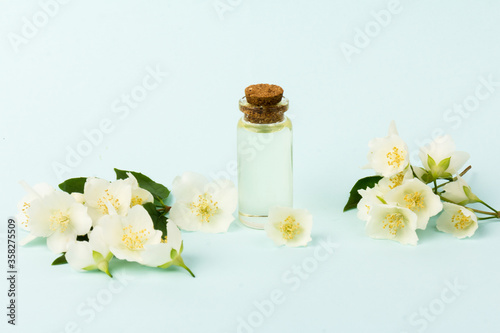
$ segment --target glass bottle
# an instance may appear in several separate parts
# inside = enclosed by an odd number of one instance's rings
[[[256,105],[248,103],[246,96],[239,100],[239,108],[244,114],[238,123],[237,130],[239,217],[240,221],[246,226],[257,229],[263,229],[267,220],[269,208],[276,206],[293,207],[293,176],[292,153],[292,123],[283,113],[288,110],[289,102],[284,96],[276,105]]]

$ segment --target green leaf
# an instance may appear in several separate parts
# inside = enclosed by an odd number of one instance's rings
[[[427,161],[429,169],[432,170],[436,167],[436,163],[434,159],[429,155],[428,156],[428,163]]]
[[[421,179],[423,182],[427,184],[430,183],[434,180],[433,176],[428,172],[426,172],[422,174]]]
[[[153,222],[154,227],[156,230],[160,230],[162,233],[162,237],[167,236],[167,218],[159,212],[157,211],[156,206],[152,203],[144,203],[143,206],[149,214]]]
[[[104,258],[101,253],[100,253],[96,251],[92,251],[94,261],[97,263],[99,263],[104,260]]]
[[[448,158],[441,160],[438,165],[438,169],[443,173],[449,168],[451,157],[448,157]]]
[[[366,177],[358,180],[351,190],[349,199],[343,210],[345,212],[352,209],[356,208],[358,203],[361,199],[361,195],[357,191],[361,189],[373,188],[383,177],[379,176],[372,176]]]
[[[161,184],[155,182],[148,177],[138,172],[122,170],[115,168],[115,172],[118,179],[127,179],[128,177],[127,173],[130,172],[137,180],[140,187],[148,191],[158,200],[164,200],[169,196],[170,192],[167,187]]]
[[[53,261],[51,265],[59,265],[66,264],[68,263],[65,257],[65,253],[62,254],[62,255]]]
[[[60,184],[59,183],[59,188],[63,191],[71,194],[72,193],[76,192],[77,193],[83,193],[84,191],[84,186],[87,179],[88,178],[82,177],[78,177],[80,178],[72,178],[67,180]]]

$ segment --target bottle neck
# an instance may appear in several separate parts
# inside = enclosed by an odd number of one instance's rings
[[[251,104],[247,102],[244,96],[239,102],[239,108],[244,114],[244,120],[250,123],[259,124],[270,124],[282,122],[285,120],[284,112],[288,111],[288,100],[284,96],[281,101],[277,104],[269,106],[259,106]]]

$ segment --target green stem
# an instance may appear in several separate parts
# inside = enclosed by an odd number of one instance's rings
[[[179,264],[176,265],[180,267],[181,267],[188,271],[193,278],[195,277],[194,273],[183,263]]]
[[[495,213],[484,211],[472,208],[468,208],[477,213],[479,213],[487,215],[497,216],[497,214]]]
[[[434,193],[437,194],[438,192],[438,187],[436,179],[433,180],[434,186]]]
[[[483,217],[477,219],[479,220],[486,220],[495,219],[498,217],[494,216],[489,216],[491,217]]]
[[[478,202],[480,203],[492,210],[497,215],[500,213],[495,209],[483,201],[481,200]]]

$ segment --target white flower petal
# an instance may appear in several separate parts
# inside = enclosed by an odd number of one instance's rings
[[[233,215],[228,213],[221,213],[217,214],[210,218],[209,222],[201,222],[200,226],[199,231],[209,233],[222,233],[227,231],[231,223],[235,220]]]
[[[456,151],[451,155],[450,164],[448,170],[452,175],[458,173],[460,170],[470,158],[470,154],[466,152],[460,151]]]
[[[152,230],[154,227],[152,220],[149,214],[143,206],[138,205],[131,208],[128,213],[127,218],[128,224],[132,226],[135,229],[143,229]]]
[[[122,245],[123,226],[121,221],[122,217],[115,215],[105,215],[99,221],[99,225],[95,228],[102,228],[102,234],[104,237],[105,243],[112,247],[118,247]]]
[[[99,253],[104,257],[105,257],[109,254],[110,250],[109,251],[109,246],[106,241],[106,237],[105,237],[103,228],[100,226],[95,226],[89,235],[89,243],[92,249],[97,252]]]
[[[180,250],[182,243],[182,237],[181,232],[177,226],[174,222],[169,220],[167,224],[167,235],[168,243],[171,244],[172,248],[178,251]]]
[[[69,217],[71,220],[71,224],[78,236],[79,235],[84,235],[89,232],[92,225],[92,220],[87,213],[87,207],[79,203],[74,202],[71,206],[69,212]]]
[[[68,250],[69,245],[76,241],[76,233],[70,229],[65,232],[61,232],[57,231],[50,235],[47,239],[47,246],[52,252],[56,254],[64,252]]]
[[[159,243],[157,244],[149,245],[145,246],[145,251],[141,254],[141,258],[140,263],[147,266],[153,267],[157,267],[165,264],[172,261],[171,256],[172,246],[167,243]]]
[[[23,246],[29,243],[35,239],[39,237],[30,234],[29,235],[22,239],[19,244],[22,246]]]
[[[181,202],[175,202],[172,207],[169,213],[169,217],[180,229],[188,231],[198,231],[201,227],[201,223],[200,219],[193,214],[189,206],[189,203]]]
[[[229,180],[220,180],[212,183],[216,189],[213,193],[213,197],[218,203],[220,209],[228,213],[234,213],[237,207],[238,201],[238,193],[236,188],[233,182]]]
[[[176,201],[190,202],[194,200],[194,198],[200,194],[205,192],[205,187],[207,186],[208,182],[207,178],[200,174],[190,172],[186,172],[181,176],[177,176],[174,180],[172,186],[172,193]]]
[[[95,265],[95,261],[93,257],[93,251],[91,245],[87,242],[78,241],[69,245],[68,249],[65,255],[66,260],[71,267],[77,270],[81,270],[84,268]]]

